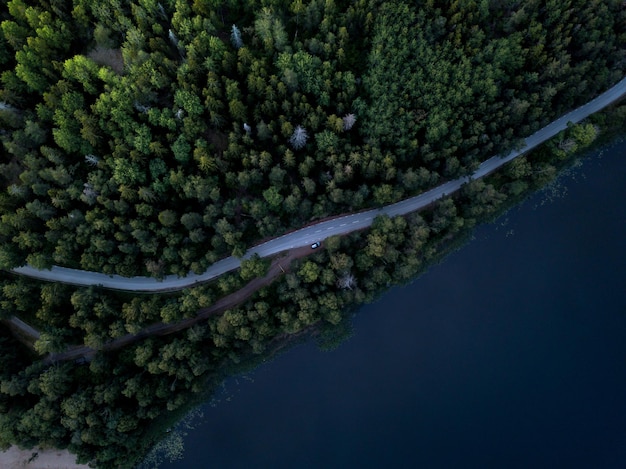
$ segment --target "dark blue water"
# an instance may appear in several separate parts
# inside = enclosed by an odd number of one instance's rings
[[[229,383],[230,400],[205,409],[204,423],[186,439],[186,459],[161,467],[178,468],[626,468],[626,248],[626,144],[622,143],[587,161],[574,180],[563,180],[568,194],[535,209],[546,196],[540,194],[505,216],[509,223],[501,227],[502,220],[476,231],[476,239],[409,286],[392,289],[376,303],[363,308],[355,319],[355,335],[331,353],[319,352],[312,344],[296,347],[252,374],[253,382],[240,379]]]

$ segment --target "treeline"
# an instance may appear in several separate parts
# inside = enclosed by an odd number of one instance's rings
[[[472,170],[485,158],[506,150],[559,113],[582,102],[622,77],[626,16],[620,1],[521,2],[382,2],[378,0],[292,2],[147,0],[106,2],[29,0],[3,0],[0,15],[0,114],[3,146],[0,206],[0,266],[8,268],[26,263],[43,268],[55,264],[129,276],[199,273],[225,254],[241,255],[254,242],[326,216],[391,202]]]

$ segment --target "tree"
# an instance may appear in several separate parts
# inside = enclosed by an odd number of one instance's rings
[[[337,286],[342,289],[347,289],[351,290],[357,286],[357,282],[355,276],[350,272],[345,272],[342,276],[337,278]]]
[[[56,365],[49,368],[39,376],[39,387],[45,396],[52,400],[56,400],[63,396],[70,388],[72,379],[71,372],[71,367],[68,363],[63,365]]]
[[[203,218],[199,213],[193,212],[183,214],[180,220],[182,225],[186,227],[190,231],[194,229],[203,225]]]
[[[131,161],[125,158],[115,158],[113,162],[113,178],[116,184],[120,185],[132,186],[145,183],[146,179],[146,175],[137,163]]]
[[[335,150],[338,144],[339,140],[338,136],[334,133],[330,131],[327,130],[315,135],[315,140],[319,151],[323,152]],[[294,144],[294,149],[297,149],[295,145]]]
[[[373,192],[374,200],[377,205],[382,206],[390,203],[395,200],[395,194],[393,188],[390,184],[383,184],[383,185],[375,187]]]
[[[274,49],[281,51],[287,46],[287,34],[281,19],[276,16],[270,7],[264,7],[260,12],[254,24],[255,31],[261,40],[266,50],[272,51]]]
[[[457,210],[454,201],[450,198],[445,198],[445,199],[437,203],[434,213],[433,219],[431,225],[432,232],[439,233],[449,228],[452,229],[457,228],[464,221],[460,218],[457,218]]]
[[[271,209],[277,211],[279,210],[284,199],[282,195],[281,195],[276,187],[272,186],[263,192],[263,196],[269,205]]]
[[[299,276],[307,283],[311,283],[315,282],[318,278],[321,270],[319,265],[312,261],[308,260],[303,263],[302,267],[298,271]]]
[[[303,148],[305,146],[308,139],[308,135],[307,130],[300,126],[297,126],[289,140],[292,147],[296,150]]]
[[[85,91],[90,94],[94,95],[98,93],[97,81],[98,79],[98,67],[96,63],[84,56],[80,55],[77,55],[72,58],[65,61],[63,65],[63,77],[65,78],[74,80],[81,84]]]
[[[251,280],[251,279],[265,276],[268,270],[270,263],[269,259],[262,259],[258,254],[254,254],[254,255],[247,259],[243,259],[241,262],[240,273],[241,278],[245,281]]]
[[[191,146],[183,135],[180,135],[171,147],[175,158],[181,163],[186,163],[190,159],[191,153]]]
[[[3,36],[7,43],[15,50],[21,49],[26,42],[29,34],[29,30],[25,27],[20,25],[16,22],[7,20],[0,22],[0,26],[2,30]]]
[[[353,127],[356,122],[356,116],[351,113],[346,115],[342,118],[343,124],[343,130],[348,131],[346,130],[350,130]]]
[[[231,41],[233,45],[236,49],[240,49],[243,45],[243,41],[241,37],[241,33],[238,27],[234,25],[232,25],[231,32]]]

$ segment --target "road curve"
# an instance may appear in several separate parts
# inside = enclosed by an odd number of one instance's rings
[[[504,164],[525,153],[567,128],[568,123],[576,123],[620,99],[626,94],[626,77],[610,89],[582,106],[557,119],[524,140],[524,146],[504,156],[495,156],[483,162],[472,175],[447,182],[417,196],[381,208],[335,218],[315,224],[273,239],[248,250],[243,258],[248,258],[254,254],[265,257],[287,250],[312,244],[334,235],[341,235],[369,227],[376,216],[383,214],[390,216],[403,215],[423,208],[444,196],[456,191],[470,179],[477,179],[492,172]],[[241,259],[229,257],[212,264],[203,274],[191,273],[183,278],[171,275],[159,280],[149,277],[125,277],[54,266],[49,270],[38,270],[28,265],[13,269],[12,272],[34,278],[83,286],[96,285],[113,289],[140,292],[170,291],[179,290],[213,279],[240,266]]]

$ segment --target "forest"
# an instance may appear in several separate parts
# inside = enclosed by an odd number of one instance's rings
[[[151,337],[80,363],[41,359],[83,344],[96,349],[154,323],[173,323],[193,316],[267,271],[268,261],[254,259],[212,283],[165,295],[139,295],[34,281],[11,274],[10,269],[27,263],[40,269],[58,265],[126,276],[200,273],[224,255],[240,256],[253,244],[323,218],[391,203],[472,171],[485,159],[517,147],[523,138],[622,79],[626,59],[626,10],[620,0],[537,1],[481,0],[399,2],[320,0],[284,2],[276,0],[151,0],[96,2],[81,0],[0,0],[0,270],[1,318],[19,317],[41,330],[41,337],[27,349],[2,326],[0,341],[0,445],[65,447],[96,467],[133,467],[183,413],[210,393],[223,377],[270,356],[294,339],[311,333],[327,348],[349,327],[349,312],[393,284],[410,280],[464,240],[472,227],[550,181],[567,158],[592,142],[600,130],[625,126],[626,105],[573,128],[528,157],[519,158],[488,179],[474,181],[430,209],[402,218],[379,218],[369,230],[327,240],[322,249],[289,265],[284,275],[242,305],[167,337]]]

